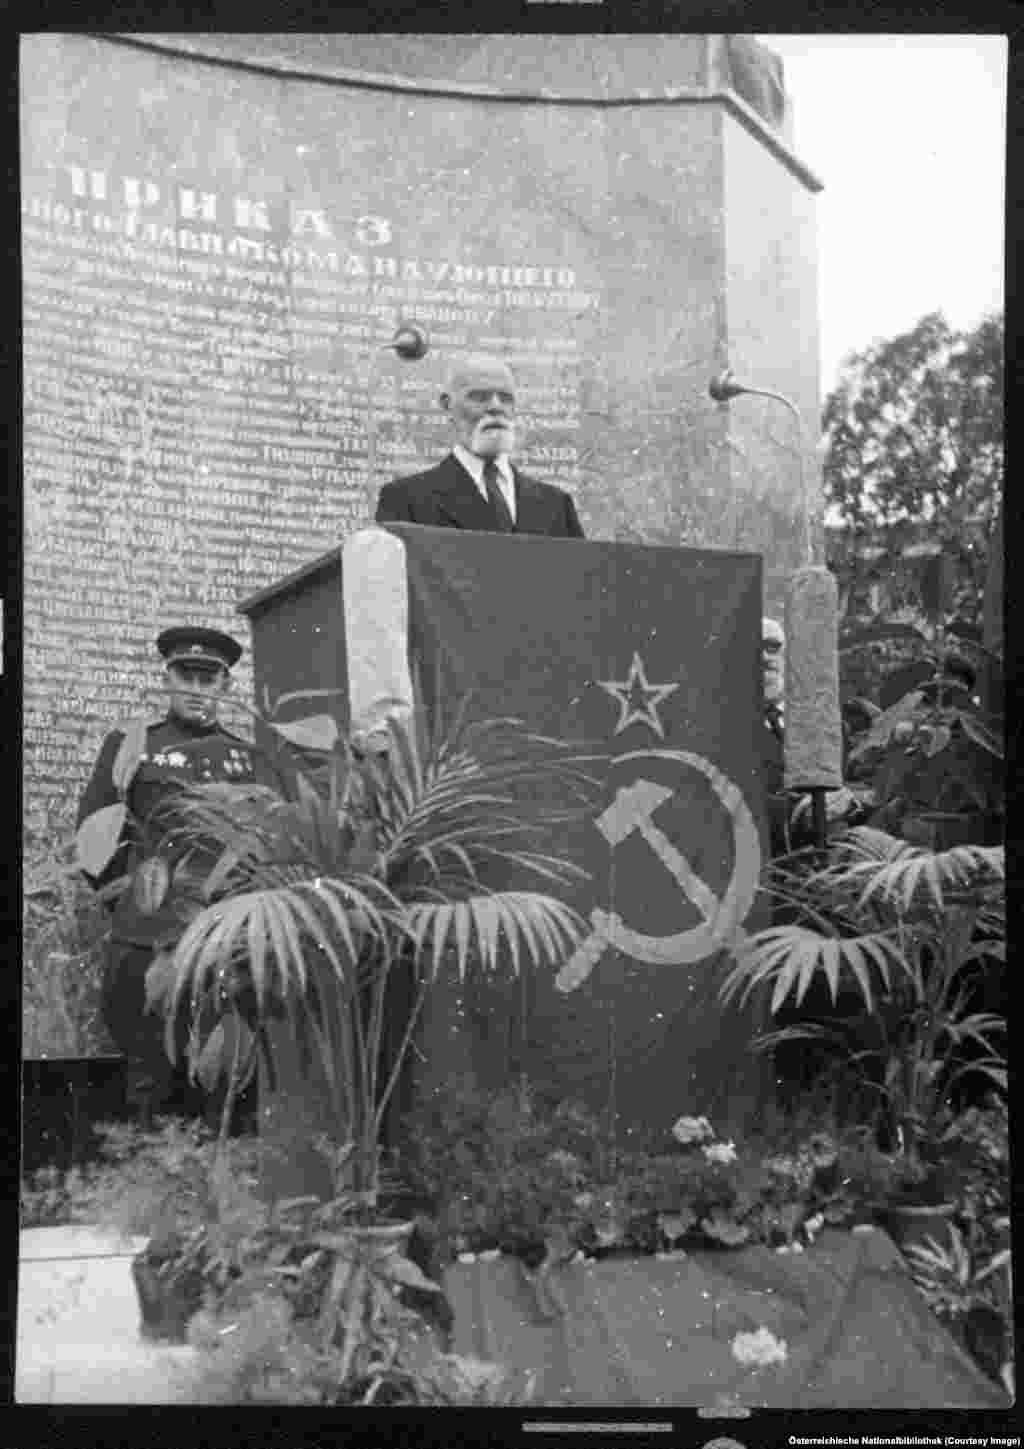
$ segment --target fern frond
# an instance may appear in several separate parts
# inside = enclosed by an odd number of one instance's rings
[[[445,948],[453,945],[460,979],[464,978],[474,944],[479,951],[484,969],[495,969],[502,939],[509,947],[514,972],[520,970],[520,950],[524,945],[532,959],[557,965],[580,940],[586,925],[573,909],[556,900],[533,892],[499,892],[441,905],[416,904],[405,907],[405,925],[417,949],[433,944],[433,975],[438,970]]]
[[[837,1000],[841,977],[853,977],[868,1010],[873,1010],[872,975],[875,971],[889,987],[891,966],[908,969],[899,944],[890,932],[877,932],[847,939],[813,931],[798,925],[781,925],[753,933],[734,953],[734,964],[719,988],[720,999],[727,1004],[738,995],[743,1006],[754,990],[772,983],[773,989],[769,1009],[774,1016],[792,993],[798,1005],[815,979],[822,978],[827,982],[833,1004]]]

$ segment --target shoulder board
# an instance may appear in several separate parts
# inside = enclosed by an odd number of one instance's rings
[[[119,749],[112,766],[112,778],[115,786],[122,797],[130,784],[145,753],[149,731],[154,727],[141,719],[133,719],[118,727],[122,737]]]
[[[133,731],[142,730],[148,733],[164,724],[166,719],[152,720],[146,720],[138,716],[121,720],[110,728],[108,734],[126,737]]]

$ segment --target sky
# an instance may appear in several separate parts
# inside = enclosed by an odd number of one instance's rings
[[[759,35],[782,59],[794,113],[794,151],[826,187],[817,197],[822,397],[835,388],[843,356],[908,330],[928,312],[941,310],[954,328],[972,328],[986,313],[1003,307],[1005,142],[1007,42],[999,36]]]

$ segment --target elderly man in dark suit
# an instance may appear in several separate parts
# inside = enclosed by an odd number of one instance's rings
[[[453,451],[433,469],[385,484],[380,491],[375,521],[577,538],[584,537],[572,498],[561,489],[529,477],[511,464],[515,430],[515,385],[511,371],[501,359],[477,353],[464,359],[456,368],[439,402],[451,419],[454,437]]]

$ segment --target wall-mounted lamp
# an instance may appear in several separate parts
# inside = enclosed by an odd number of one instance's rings
[[[416,361],[425,356],[429,349],[428,339],[424,331],[413,323],[403,323],[397,329],[390,343],[384,345],[388,348],[393,349],[403,361]]]

